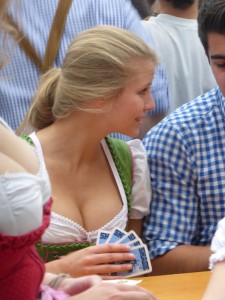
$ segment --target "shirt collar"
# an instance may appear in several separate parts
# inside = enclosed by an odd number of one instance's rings
[[[216,94],[217,92],[217,97],[220,107],[223,118],[225,119],[225,95],[224,97],[219,87],[217,87],[217,91]]]

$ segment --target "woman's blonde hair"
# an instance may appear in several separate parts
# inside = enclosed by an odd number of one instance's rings
[[[155,64],[158,62],[155,54],[151,48],[140,38],[134,34],[123,29],[111,26],[96,26],[82,33],[73,41],[69,47],[61,68],[52,68],[47,73],[42,76],[41,80],[30,109],[22,125],[22,131],[27,121],[34,129],[41,129],[46,127],[53,123],[56,119],[64,118],[74,111],[83,110],[87,111],[87,104],[91,101],[99,99],[108,100],[118,95],[130,78],[134,75],[140,60],[150,59]]]
[[[15,33],[15,29],[10,23],[7,17],[7,9],[10,2],[9,0],[0,0],[0,30],[1,38],[3,41],[3,43],[1,43],[1,47],[3,47],[3,49],[1,49],[0,68],[2,68],[3,67],[6,62],[7,64],[8,59],[6,51],[4,51],[5,41],[7,34],[14,34]]]

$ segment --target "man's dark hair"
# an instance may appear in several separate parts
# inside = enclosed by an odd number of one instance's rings
[[[189,7],[194,4],[195,0],[164,0],[171,3],[173,7],[173,8],[180,9],[185,9]]]
[[[132,0],[131,2],[138,12],[141,18],[144,19],[147,17],[149,17],[151,15],[151,11],[150,6],[147,0]]]
[[[223,0],[203,0],[201,6],[199,10],[198,19],[198,33],[201,41],[206,52],[207,54],[208,52],[208,33],[213,32],[221,34],[225,34],[225,1]]]

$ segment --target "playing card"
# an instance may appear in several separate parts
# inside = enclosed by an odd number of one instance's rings
[[[96,239],[96,244],[105,244],[111,233],[111,232],[103,230],[101,230],[98,232],[97,241]]]
[[[107,241],[107,243],[116,243],[123,237],[127,234],[127,232],[117,227],[116,226],[110,235]]]
[[[152,267],[151,264],[147,247],[143,243],[143,245],[136,247],[132,248],[129,253],[133,253],[135,257],[135,260],[131,261],[129,261],[132,265],[132,269],[129,271],[112,273],[113,276],[123,276],[127,278],[139,276],[144,274],[149,273],[152,271]],[[122,261],[118,263],[120,264],[124,263],[128,263],[128,262]]]
[[[132,230],[128,232],[119,240],[117,242],[121,244],[129,244],[135,241],[136,240],[140,240],[137,234]]]
[[[141,246],[143,244],[141,240],[142,239],[137,239],[139,240],[135,240],[128,244],[130,247],[134,247]]]
[[[103,282],[110,283],[119,283],[132,286],[135,285],[136,285],[142,282],[142,280],[126,279],[115,279],[113,280],[103,280]]]

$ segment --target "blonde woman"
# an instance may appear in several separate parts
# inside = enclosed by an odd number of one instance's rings
[[[53,206],[50,226],[43,236],[40,249],[46,249],[44,258],[51,256],[51,249],[55,257],[64,257],[46,264],[47,270],[55,272],[65,272],[75,276],[90,274],[105,274],[130,270],[132,264],[110,264],[116,261],[129,261],[134,259],[133,255],[128,253],[129,247],[117,244],[101,245],[90,247],[66,256],[64,251],[67,246],[70,251],[79,247],[80,241],[95,244],[99,229],[110,231],[116,226],[122,229],[134,229],[139,236],[141,234],[143,217],[149,212],[150,192],[149,174],[145,150],[140,140],[129,141],[128,155],[132,160],[132,166],[127,165],[128,172],[132,173],[132,188],[122,170],[121,163],[120,151],[115,154],[114,140],[106,138],[110,133],[117,132],[134,137],[138,134],[141,123],[146,111],[154,109],[155,105],[150,93],[150,89],[157,60],[155,54],[140,38],[125,30],[109,26],[98,26],[80,34],[69,47],[61,69],[53,69],[43,76],[28,115],[25,121],[35,129],[29,139],[43,159],[49,174],[52,186]],[[127,143],[123,142],[122,148],[127,147]]]
[[[120,284],[105,284],[101,282],[101,278],[95,275],[76,279],[64,274],[57,275],[45,272],[43,263],[35,250],[34,243],[40,238],[49,222],[50,210],[50,186],[48,176],[44,167],[41,161],[30,146],[20,139],[8,128],[6,123],[0,118],[0,134],[1,138],[0,145],[0,224],[0,262],[1,266],[0,271],[0,299],[17,300],[31,299],[54,300],[59,300],[68,299],[75,300],[92,299],[97,300],[101,298],[106,300],[115,299],[115,295],[119,299],[133,299],[154,300],[156,299],[152,294],[141,288],[137,287],[131,287]]]
[[[61,274],[57,275],[48,273],[44,273],[44,267],[42,262],[36,252],[33,243],[39,239],[49,222],[51,200],[50,199],[50,187],[48,175],[40,157],[32,148],[14,134],[5,122],[0,117],[0,195],[0,253],[1,251],[0,262],[1,266],[0,271],[0,299],[16,300],[29,299],[62,299],[80,300],[85,299],[103,299],[108,300],[117,298],[120,299],[133,299],[154,300],[155,298],[152,294],[141,288],[125,286],[120,284],[102,284],[100,276],[91,276],[74,279],[65,274]],[[3,12],[8,1],[1,1],[0,6],[0,30],[5,29],[9,30],[7,23],[4,23]],[[42,279],[44,285],[40,286]]]

